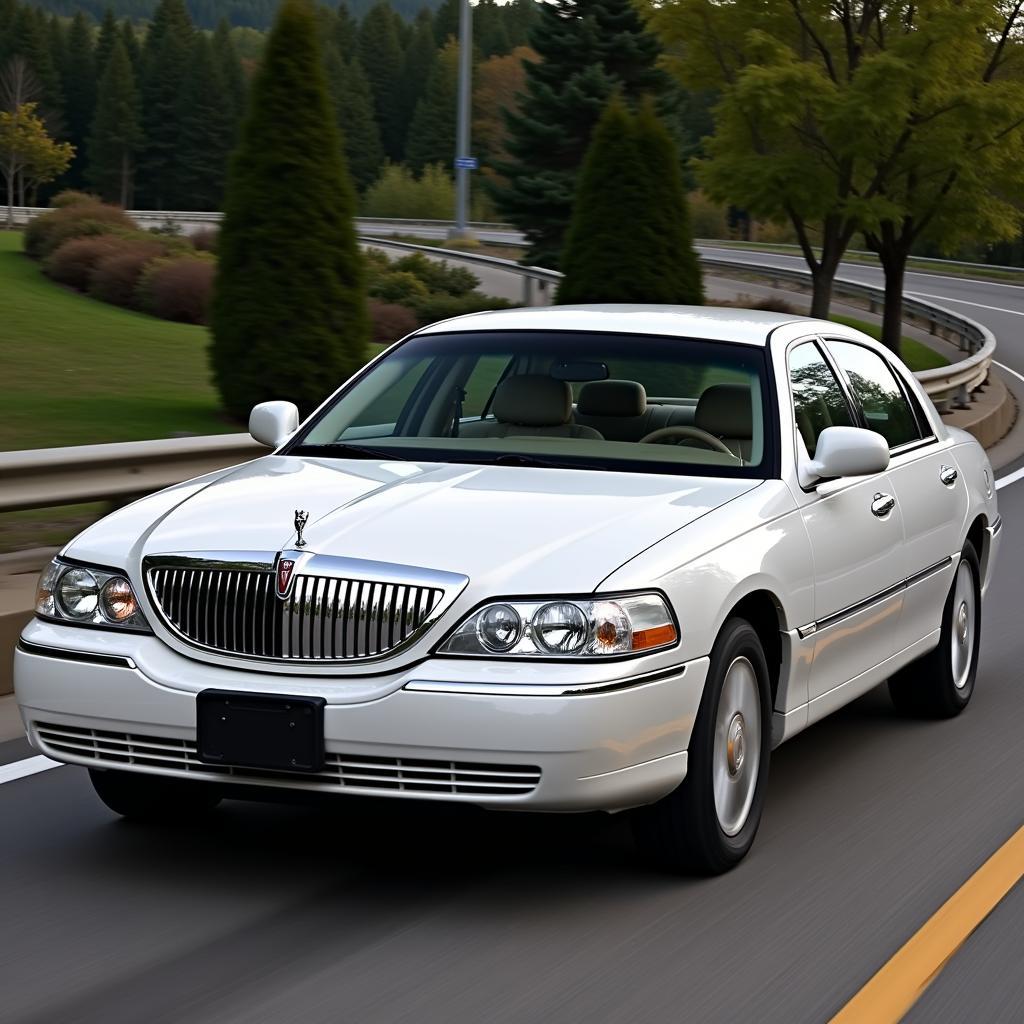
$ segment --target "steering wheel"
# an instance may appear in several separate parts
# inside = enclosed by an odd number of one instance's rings
[[[640,439],[639,443],[674,443],[681,438],[685,438],[697,441],[714,450],[737,459],[736,454],[721,440],[710,433],[698,427],[686,425],[676,425],[657,429]]]

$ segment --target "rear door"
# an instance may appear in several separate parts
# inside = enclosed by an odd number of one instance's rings
[[[953,562],[960,549],[969,502],[966,486],[960,475],[948,440],[938,441],[917,400],[885,357],[867,346],[844,340],[828,339],[825,343],[845,377],[865,425],[883,436],[889,444],[891,461],[888,473],[902,514],[905,534],[906,588],[900,626],[900,649],[908,647],[938,629],[953,570]]]
[[[814,652],[809,684],[813,718],[833,709],[827,695],[838,686],[871,671],[897,651],[897,633],[903,601],[901,583],[905,575],[903,518],[888,473],[840,479],[801,491],[797,497],[813,551],[815,583],[815,621],[800,626],[801,635],[814,637]],[[820,433],[829,426],[859,426],[859,417],[841,376],[817,339],[798,343],[789,349],[788,360],[798,453],[802,446],[812,458]]]

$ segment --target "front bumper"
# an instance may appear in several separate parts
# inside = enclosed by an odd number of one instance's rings
[[[620,662],[621,677],[612,685],[603,677],[600,689],[564,695],[533,695],[527,687],[546,667],[480,663],[488,692],[472,693],[439,683],[446,666],[439,658],[406,669],[390,693],[355,702],[343,676],[328,685],[324,679],[216,669],[174,653],[154,637],[84,636],[82,630],[34,622],[27,627],[15,656],[15,690],[30,742],[48,757],[70,763],[235,784],[465,802],[488,807],[554,811],[617,810],[654,801],[674,789],[686,775],[686,750],[707,674],[706,657],[639,676],[636,663]],[[317,693],[326,696],[325,722],[326,770],[315,775],[258,772],[204,765],[195,755],[196,722],[195,693],[206,686],[256,692]],[[577,666],[581,688],[591,684],[586,664]],[[192,682],[187,689],[179,684],[184,672]],[[85,660],[68,660],[86,647]],[[500,692],[503,679],[511,692]]]

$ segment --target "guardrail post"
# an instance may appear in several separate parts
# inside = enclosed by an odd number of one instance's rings
[[[528,276],[523,276],[523,306],[534,306],[534,279]]]
[[[954,408],[967,409],[970,407],[970,396],[965,383],[958,387],[954,404]]]

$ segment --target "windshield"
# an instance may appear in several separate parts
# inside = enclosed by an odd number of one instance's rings
[[[766,355],[761,347],[686,339],[575,332],[512,331],[435,334],[415,337],[396,347],[337,397],[291,445],[289,451],[343,458],[369,457],[425,461],[495,463],[751,477],[768,477],[773,451],[765,413]]]

